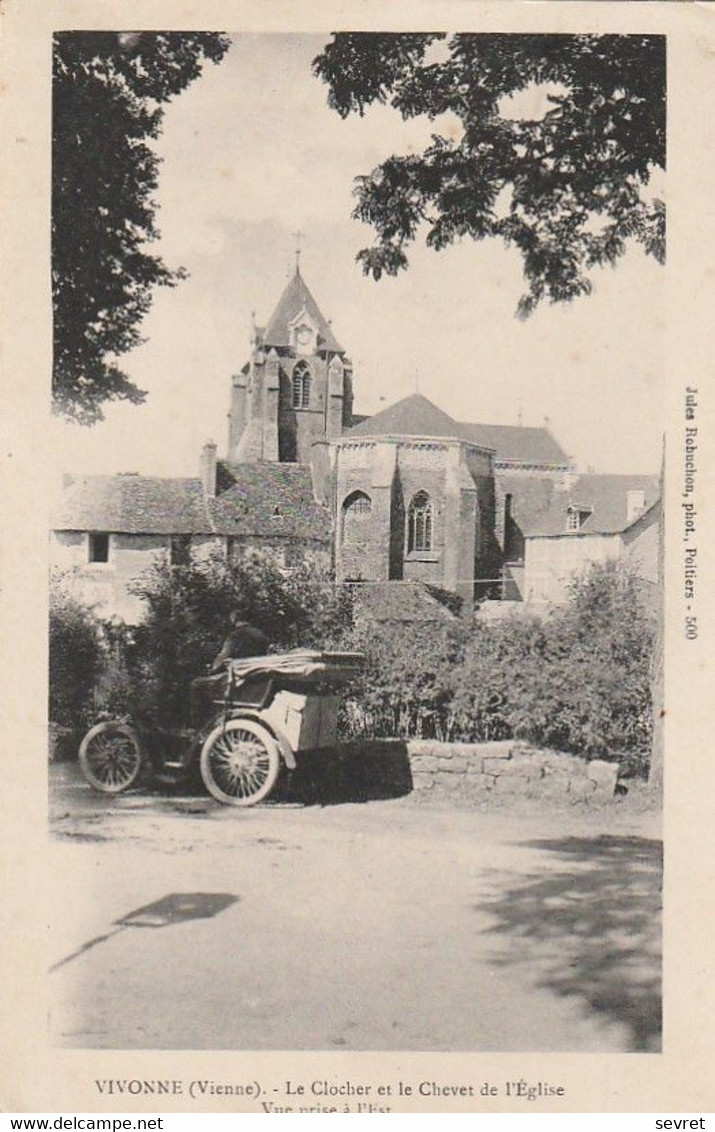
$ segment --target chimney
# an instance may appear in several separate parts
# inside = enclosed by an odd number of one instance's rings
[[[569,456],[568,461],[568,467],[560,473],[558,477],[555,481],[555,486],[556,490],[564,492],[570,492],[580,477],[580,473],[578,472],[574,461]]]
[[[216,458],[217,446],[211,439],[203,447],[200,459],[200,477],[205,497],[212,498],[216,496],[217,486],[217,462]]]
[[[636,519],[638,515],[642,513],[645,507],[645,492],[642,490],[629,490],[627,493],[627,522],[630,523]]]

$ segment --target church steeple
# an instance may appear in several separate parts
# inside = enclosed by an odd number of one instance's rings
[[[295,272],[287,284],[265,329],[264,340],[266,347],[285,348],[296,348],[296,334],[301,324],[301,316],[305,316],[305,323],[310,326],[315,336],[315,353],[337,353],[344,354],[344,350],[333,334],[330,324],[323,315],[296,264]]]
[[[300,272],[300,250],[298,246],[294,273],[286,285],[266,326],[253,325],[251,361],[234,379],[229,425],[229,459],[244,462],[269,461],[309,463],[312,444],[340,434],[351,423],[352,375],[349,360]]]

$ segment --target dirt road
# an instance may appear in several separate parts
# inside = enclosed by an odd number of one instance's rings
[[[202,798],[168,800],[140,794],[109,802],[90,793],[70,768],[54,770],[54,874],[65,878],[52,931],[52,1026],[56,1044],[80,1047],[138,1048],[564,1051],[659,1049],[659,908],[660,844],[645,818],[611,815],[478,813],[418,804],[408,798],[329,806],[270,805],[239,812]]]

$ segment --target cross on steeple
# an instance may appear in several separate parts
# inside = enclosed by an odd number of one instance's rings
[[[305,238],[305,233],[299,230],[291,234],[296,241],[295,255],[296,261],[295,268],[296,274],[300,274],[301,239]]]

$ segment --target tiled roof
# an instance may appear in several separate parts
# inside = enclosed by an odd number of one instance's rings
[[[450,416],[421,394],[416,393],[406,397],[350,429],[345,435],[349,438],[356,436],[374,437],[379,436],[407,436],[462,438],[462,426]]]
[[[253,534],[271,537],[297,536],[302,538],[328,541],[332,534],[329,512],[314,500],[310,469],[307,465],[297,464],[249,463],[238,464],[218,461],[218,490],[215,499],[209,501],[215,532],[228,535]]]
[[[171,479],[133,475],[119,475],[113,476],[90,475],[73,477],[66,487],[52,523],[55,530],[82,530],[133,533],[180,534],[211,532],[211,524],[204,505],[201,483],[198,478]]]
[[[573,482],[569,489],[557,492],[545,510],[535,518],[525,534],[531,537],[552,537],[556,536],[573,537],[573,533],[566,530],[568,508],[572,506],[591,513],[583,521],[579,529],[581,534],[612,534],[624,531],[634,523],[657,502],[660,493],[658,476],[618,475],[594,475],[581,476]],[[628,491],[644,491],[644,509],[630,521],[627,516]]]
[[[567,456],[547,429],[539,427],[531,427],[496,425],[487,425],[475,423],[462,423],[461,427],[469,438],[476,443],[496,450],[496,461],[514,461],[526,463],[547,463],[565,466],[569,463]]]
[[[358,599],[357,604],[358,613],[368,619],[380,622],[385,621],[415,622],[436,621],[454,621],[454,614],[431,593],[425,585],[415,582],[388,582],[375,584],[369,583],[360,584],[357,588]]]
[[[308,466],[293,464],[230,464],[218,461],[218,496],[205,500],[200,479],[170,479],[129,475],[77,477],[67,486],[52,525],[55,530],[87,530],[143,534],[213,534],[233,536],[255,536],[278,539],[292,537],[327,542],[331,537],[329,513],[313,498],[311,475]]]
[[[517,468],[497,469],[495,478],[504,495],[511,494],[511,517],[522,533],[530,529],[541,514],[547,507],[557,487],[558,481],[556,476],[549,475],[539,476],[524,476]]]
[[[495,451],[497,461],[556,464],[564,466],[568,463],[567,456],[545,428],[493,425],[459,422],[442,410],[421,394],[412,394],[371,417],[364,418],[347,432],[345,436],[424,436],[458,438]]]
[[[291,345],[289,334],[289,324],[305,309],[317,326],[319,337],[318,348],[343,353],[343,349],[335,337],[329,324],[323,315],[299,271],[296,271],[284,290],[265,330],[264,341],[267,347],[287,347]]]

